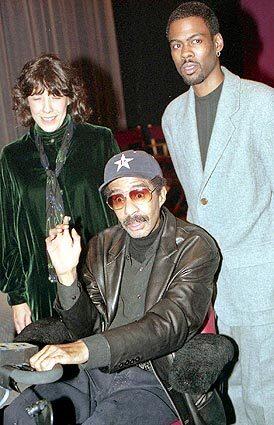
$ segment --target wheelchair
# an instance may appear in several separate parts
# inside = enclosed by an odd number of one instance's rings
[[[61,365],[56,365],[51,371],[39,372],[33,369],[29,364],[30,357],[40,350],[37,345],[21,342],[13,342],[11,343],[0,343],[0,409],[8,403],[11,392],[15,391],[19,393],[30,386],[38,384],[46,384],[54,382],[60,379],[63,374],[63,369]],[[51,405],[47,400],[43,399],[27,407],[27,411],[28,415],[34,418],[37,425],[53,425],[53,413]]]
[[[187,423],[193,425],[213,425],[207,418],[208,412],[202,412],[203,408],[199,411],[199,406],[195,401],[196,394],[213,394],[214,404],[218,418],[213,424],[223,425],[226,423],[224,410],[216,388],[216,384],[225,369],[233,363],[235,358],[235,344],[224,336],[211,333],[201,333],[196,335],[175,353],[173,366],[169,376],[169,382],[174,389],[185,400],[187,408],[187,414],[191,419]],[[0,343],[0,408],[6,404],[11,390],[20,392],[29,386],[57,382],[63,375],[63,369],[62,365],[57,365],[50,371],[40,372],[33,370],[29,365],[29,359],[44,345],[51,343],[55,344],[65,342],[70,342],[63,323],[51,318],[34,323],[26,327],[13,343]],[[54,425],[52,405],[49,401],[42,399],[27,407],[27,414],[34,418],[36,425]],[[207,409],[213,409],[209,400]],[[171,425],[180,425],[179,420]]]

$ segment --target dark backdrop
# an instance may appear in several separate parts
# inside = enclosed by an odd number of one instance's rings
[[[167,104],[178,95],[188,88],[184,85],[173,64],[170,56],[169,47],[165,35],[165,28],[170,13],[183,1],[173,0],[113,0],[113,7],[120,62],[128,128],[139,124],[144,126],[149,123],[157,124],[161,123],[161,116]],[[241,9],[237,0],[213,0],[204,2],[214,9],[220,21],[221,29],[225,42],[225,48],[222,54],[222,64],[226,66],[232,71],[242,76],[243,63],[241,30],[242,26],[239,21],[241,14]]]

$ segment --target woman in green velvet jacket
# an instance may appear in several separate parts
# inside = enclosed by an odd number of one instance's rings
[[[54,55],[46,54],[26,63],[13,90],[13,102],[22,124],[31,128],[24,136],[4,148],[1,157],[0,193],[1,211],[1,290],[7,293],[9,302],[12,307],[16,331],[20,332],[30,322],[52,314],[52,308],[56,293],[56,279],[55,272],[46,253],[45,240],[51,227],[62,221],[64,215],[70,216],[72,225],[80,230],[84,244],[96,233],[115,223],[115,219],[105,208],[97,188],[102,184],[105,163],[119,150],[109,129],[85,123],[90,111],[86,104],[86,99],[83,85],[75,71]]]

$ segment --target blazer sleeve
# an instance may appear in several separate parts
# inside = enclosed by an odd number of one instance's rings
[[[0,290],[8,294],[8,301],[10,305],[20,304],[26,302],[25,285],[23,269],[20,256],[20,252],[16,236],[16,225],[18,205],[20,201],[16,189],[16,184],[11,171],[10,171],[7,159],[4,150],[2,153],[0,161],[0,198],[1,206],[0,210],[1,224],[1,246],[0,250],[1,270],[1,277]]]

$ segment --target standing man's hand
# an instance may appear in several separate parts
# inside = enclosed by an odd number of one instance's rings
[[[31,311],[27,303],[21,303],[23,304],[13,305],[12,308],[13,319],[16,331],[19,334],[26,326],[32,322],[31,319]]]
[[[50,370],[57,364],[80,364],[84,363],[88,360],[89,356],[89,352],[86,345],[83,341],[79,340],[78,341],[71,343],[66,344],[50,345],[45,346],[45,347],[33,356],[31,357],[30,361],[30,365],[34,368],[39,371],[43,371]]]
[[[74,228],[69,234],[69,217],[65,216],[63,223],[50,230],[49,236],[46,240],[47,249],[60,283],[66,286],[69,286],[73,283],[77,276],[76,267],[78,263],[81,249],[80,237]]]

